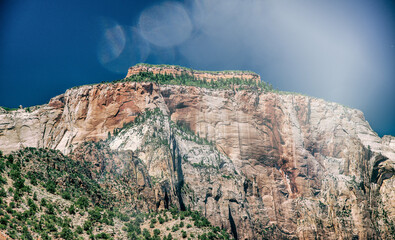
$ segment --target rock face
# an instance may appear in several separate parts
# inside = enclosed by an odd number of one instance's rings
[[[128,74],[127,72],[126,78],[130,76],[138,74],[141,72],[151,72],[155,74],[166,74],[175,76],[176,75],[180,75],[184,74],[191,75],[200,80],[215,81],[221,79],[236,78],[240,78],[246,80],[251,80],[256,82],[260,82],[261,80],[259,75],[255,73],[246,71],[224,71],[220,72],[204,71],[199,71],[185,68],[177,66],[165,66],[155,65],[141,64],[132,67],[128,69]]]
[[[4,112],[0,116],[0,142],[4,143],[1,150],[8,152],[23,147],[45,147],[58,149],[65,153],[70,153],[74,147],[83,142],[92,140],[95,141],[106,138],[108,133],[128,122],[133,121],[136,115],[148,108],[154,108],[156,105],[152,102],[164,100],[159,96],[158,87],[150,83],[141,84],[133,83],[121,83],[117,84],[103,84],[91,86],[84,86],[68,90],[65,94],[60,95],[50,100],[49,104],[33,108],[30,114],[23,109],[10,112]]]
[[[372,130],[360,111],[315,98],[291,94],[242,90],[210,90],[198,87],[159,85],[152,83],[125,83],[101,84],[76,88],[52,99],[49,104],[32,108],[31,112],[21,110],[0,113],[0,149],[6,153],[24,147],[45,147],[57,149],[78,159],[97,161],[98,165],[116,169],[127,169],[120,174],[125,178],[130,177],[130,184],[147,200],[140,207],[144,209],[160,209],[175,204],[181,209],[189,207],[202,211],[213,224],[227,229],[236,239],[392,239],[395,233],[395,169],[395,138],[390,136],[380,137]],[[129,69],[128,76],[143,71],[152,71],[156,73],[178,74],[186,70],[175,67],[165,68],[140,65]],[[106,150],[88,151],[83,143],[87,141],[96,141],[106,139]],[[132,125],[119,130],[124,124],[135,121]],[[131,195],[124,198],[131,200],[138,195]],[[205,78],[215,80],[216,74]],[[145,112],[144,118],[135,117]],[[111,152],[118,157],[109,158]]]

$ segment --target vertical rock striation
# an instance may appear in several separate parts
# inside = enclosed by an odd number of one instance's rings
[[[173,203],[182,209],[189,207],[202,211],[213,224],[226,228],[237,239],[314,239],[318,238],[335,239],[391,239],[395,233],[395,187],[395,138],[390,136],[379,137],[371,128],[360,111],[307,96],[245,90],[212,90],[196,87],[124,82],[120,83],[85,86],[68,90],[63,94],[52,99],[49,104],[35,107],[29,113],[22,109],[10,112],[0,111],[0,149],[6,153],[24,147],[45,147],[58,149],[67,154],[71,152],[76,159],[107,162],[103,166],[116,169],[127,169],[119,173],[125,178],[130,175],[130,184],[134,186],[138,194],[146,196],[147,201],[142,207],[148,209],[168,208]],[[196,74],[197,79],[203,78],[213,80],[220,78],[234,77],[236,73],[225,73],[205,74],[175,67],[161,68],[141,65],[128,70],[128,75],[144,71],[171,74]],[[91,156],[87,152],[84,142],[107,139],[105,151]],[[115,136],[110,135],[126,123],[135,121],[136,116],[148,110],[156,112],[144,122],[125,128]],[[237,73],[248,79],[261,79],[253,74]],[[192,132],[186,132],[175,123],[188,127]],[[107,156],[114,151],[114,159]]]

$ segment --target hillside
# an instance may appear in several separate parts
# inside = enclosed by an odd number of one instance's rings
[[[75,237],[87,238],[100,235],[120,239],[152,236],[155,228],[161,239],[170,232],[174,238],[182,238],[183,232],[191,239],[226,239],[230,237],[237,239],[390,239],[395,235],[395,183],[395,138],[390,136],[380,137],[372,130],[360,111],[307,96],[280,93],[249,72],[204,72],[170,66],[138,65],[130,69],[126,78],[118,81],[77,87],[55,97],[46,105],[10,111],[0,110],[0,149],[20,163],[20,172],[30,190],[21,190],[21,196],[15,200],[19,212],[30,212],[31,223],[24,230],[21,220],[6,210],[15,195],[17,178],[11,174],[16,163],[8,163],[8,156],[4,158],[4,193],[1,199],[9,218],[3,228],[9,236],[17,238],[28,232],[34,237],[44,233],[53,238],[60,237],[64,228]],[[62,216],[62,221],[57,220],[56,231],[45,228],[36,233],[35,222],[39,222],[47,207],[39,205],[43,195],[58,207],[55,216]],[[76,227],[93,218],[92,228],[78,235]],[[89,200],[86,208],[79,206],[78,201],[84,196]],[[75,204],[77,214],[71,215],[66,209]],[[70,192],[70,199],[61,198],[64,192]],[[38,209],[34,215],[30,210],[34,203]],[[32,175],[37,179],[37,185],[31,184]],[[170,221],[160,223],[159,216]],[[140,225],[140,232],[135,230],[134,224]],[[69,225],[65,224],[64,218],[71,219]],[[180,227],[182,215],[184,227]],[[32,199],[37,191],[37,200]],[[82,216],[82,209],[88,212]],[[14,236],[11,229],[17,229]]]
[[[12,154],[4,156],[0,152],[0,182],[1,186],[0,191],[0,227],[3,237],[7,236],[13,239],[123,239],[179,239],[188,237],[205,239],[210,236],[220,239],[230,239],[228,234],[217,227],[213,227],[200,213],[189,210],[185,211],[180,211],[174,206],[158,211],[141,211],[137,203],[144,201],[144,196],[133,201],[124,201],[113,193],[110,188],[122,186],[128,181],[118,179],[103,184],[96,175],[95,167],[89,162],[77,162],[65,156],[58,151],[47,149],[25,148]],[[111,174],[106,171],[101,171],[101,174]],[[130,189],[124,187],[123,191],[130,191]],[[133,202],[137,205],[129,205]]]

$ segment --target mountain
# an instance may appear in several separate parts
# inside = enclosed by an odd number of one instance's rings
[[[177,66],[139,64],[130,68],[124,80],[76,87],[51,99],[48,104],[10,111],[0,108],[0,150],[10,155],[3,157],[9,175],[15,163],[8,163],[8,158],[18,159],[22,176],[40,176],[36,191],[47,192],[49,182],[56,184],[51,194],[60,195],[67,189],[72,190],[67,205],[75,204],[78,208],[77,200],[83,197],[90,200],[87,209],[100,206],[99,215],[108,214],[105,209],[120,209],[114,216],[130,213],[130,224],[137,222],[136,212],[148,214],[144,219],[149,222],[155,214],[172,211],[176,216],[185,215],[198,226],[208,228],[193,237],[216,239],[225,238],[226,232],[235,239],[391,239],[395,236],[395,137],[389,136],[379,137],[371,128],[360,111],[316,98],[274,90],[255,73],[239,71],[214,72],[198,71]],[[84,233],[79,237],[86,238],[91,234],[100,232],[98,222],[93,221],[93,232]],[[113,239],[128,237],[114,232]],[[7,186],[17,180],[7,176]],[[23,166],[27,159],[36,159],[30,161],[30,168]],[[167,236],[166,229],[162,229],[160,237]],[[24,230],[34,232],[34,228],[30,225]],[[69,215],[74,227],[76,217]],[[49,174],[52,170],[58,174]],[[70,226],[72,232],[77,230]]]

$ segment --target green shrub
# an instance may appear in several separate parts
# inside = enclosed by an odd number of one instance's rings
[[[46,228],[51,232],[56,232],[57,230],[57,229],[54,224],[55,223],[50,222],[46,222],[45,225]]]
[[[167,237],[167,240],[172,240],[173,238],[170,232]]]
[[[76,231],[77,234],[82,234],[83,232],[83,228],[81,226],[77,226]]]
[[[97,239],[110,239],[110,236],[106,233],[103,232],[98,234],[94,237]]]
[[[160,235],[160,230],[158,229],[154,229],[153,232],[153,234],[157,236]]]
[[[9,154],[11,155],[8,155],[7,159],[7,163],[12,164],[13,164],[14,160],[14,159],[13,155]]]
[[[29,198],[28,199],[28,205],[30,209],[30,211],[35,212],[39,209],[38,208],[34,201],[35,200],[33,200]]]
[[[27,178],[28,178],[30,179],[30,183],[35,186],[38,184],[37,181],[36,175],[32,172],[30,170],[27,174]]]
[[[41,239],[44,240],[50,240],[51,239],[46,232],[42,232],[41,235]]]
[[[33,200],[38,201],[37,193],[35,191],[33,195]]]
[[[172,228],[172,232],[175,232],[179,230],[179,228],[177,224],[175,224]]]
[[[60,234],[60,238],[61,237],[66,240],[70,240],[74,239],[74,237],[73,232],[68,228],[70,227],[64,227],[61,232]]]
[[[24,226],[22,230],[22,238],[26,240],[33,240],[33,238],[28,229],[27,226]]]
[[[47,203],[47,208],[46,213],[52,215],[56,214],[55,213],[55,209],[53,205],[49,203],[48,205]]]
[[[6,197],[7,195],[7,194],[4,188],[2,186],[0,189],[0,197]]]
[[[15,180],[14,181],[13,187],[14,186],[16,191],[18,191],[24,188],[26,186],[24,185],[25,179],[21,178],[23,177],[19,177]]]
[[[71,204],[69,208],[68,209],[69,214],[70,214],[74,215],[76,212],[76,210],[74,204]]]
[[[4,172],[5,168],[5,166],[6,166],[4,161],[2,161],[4,160],[0,158],[0,173]]]
[[[49,180],[46,184],[45,187],[48,192],[54,194],[56,190],[56,183],[53,181]]]
[[[7,179],[0,175],[0,185],[8,184],[7,183]]]
[[[47,202],[45,198],[42,198],[40,204],[41,206],[46,207],[47,206]]]
[[[102,216],[101,222],[107,225],[109,225],[114,226],[114,222],[113,219],[112,214],[103,213]]]
[[[124,222],[128,222],[130,219],[130,217],[128,215],[124,214],[120,214],[119,219]]]
[[[79,197],[76,203],[77,207],[78,206],[80,207],[78,208],[85,209],[89,207],[89,199],[87,197],[83,196],[81,197]]]
[[[8,219],[6,217],[2,217],[1,219],[0,217],[0,224],[7,226],[8,222]]]
[[[86,231],[88,231],[92,229],[92,222],[90,220],[86,220],[88,221],[85,221],[83,225],[83,229]]]
[[[70,200],[71,199],[71,195],[70,192],[66,191],[65,190],[62,194],[62,198],[67,199],[65,200]]]
[[[143,235],[145,239],[149,240],[151,238],[151,234],[150,233],[147,229],[143,229]]]
[[[101,218],[101,211],[100,209],[96,207],[95,209],[91,210],[88,211],[89,217],[89,218],[93,223],[95,222],[99,222]]]

